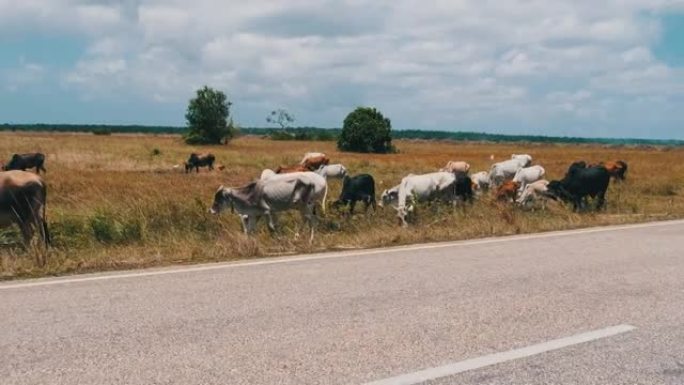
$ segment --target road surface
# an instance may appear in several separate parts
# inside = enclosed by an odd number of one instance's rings
[[[1,283],[0,288],[0,384],[382,384],[684,384],[684,221],[671,222],[362,251],[254,261]]]

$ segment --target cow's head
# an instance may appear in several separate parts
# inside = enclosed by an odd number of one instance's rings
[[[380,207],[383,207],[398,199],[398,191],[394,190],[389,190],[387,189],[382,192],[381,197],[379,204]]]
[[[230,188],[225,188],[222,184],[217,190],[214,196],[214,200],[212,206],[208,211],[212,214],[219,214],[226,207],[230,205],[232,213],[234,210],[233,202]]]
[[[554,197],[560,199],[564,201],[568,201],[572,200],[572,195],[566,190],[561,181],[554,180],[550,182],[547,186],[547,196]]]

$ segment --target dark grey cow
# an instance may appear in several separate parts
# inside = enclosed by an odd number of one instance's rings
[[[210,153],[206,154],[202,154],[192,153],[187,162],[186,160],[185,167],[186,173],[190,172],[194,167],[198,174],[200,167],[208,167],[209,170],[214,170],[213,165],[215,161],[215,156]]]
[[[11,159],[7,164],[3,166],[3,171],[18,170],[24,171],[28,169],[35,168],[36,173],[40,174],[40,171],[46,172],[46,169],[44,167],[45,155],[41,153],[27,153],[23,154],[14,154]]]

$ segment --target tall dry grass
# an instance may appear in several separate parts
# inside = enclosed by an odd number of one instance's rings
[[[493,144],[416,141],[397,141],[398,154],[380,155],[339,153],[331,142],[280,142],[251,137],[240,138],[228,145],[198,148],[185,145],[176,136],[0,133],[0,158],[7,159],[15,152],[41,151],[47,155],[48,217],[55,247],[50,251],[48,266],[38,268],[32,256],[18,245],[19,237],[15,229],[0,230],[0,276],[6,278],[128,268],[176,263],[189,263],[258,257],[287,253],[395,245],[418,242],[449,240],[684,217],[684,169],[682,149],[631,148],[576,145]],[[314,243],[309,245],[306,236],[296,237],[302,226],[296,214],[281,215],[281,231],[273,237],[262,224],[254,237],[243,236],[238,219],[229,213],[216,217],[206,213],[218,185],[238,186],[258,177],[262,169],[296,163],[306,151],[324,151],[336,162],[344,163],[352,174],[369,173],[375,176],[378,192],[394,185],[406,174],[435,171],[449,160],[465,160],[472,164],[472,171],[487,170],[492,162],[509,158],[511,153],[531,153],[535,163],[545,166],[549,179],[562,177],[570,162],[581,159],[592,161],[622,159],[629,163],[628,182],[610,186],[606,212],[575,214],[565,207],[553,205],[547,210],[527,211],[493,202],[489,197],[483,197],[465,211],[444,206],[420,206],[412,227],[399,228],[394,210],[387,208],[366,216],[359,214],[349,219],[331,209],[320,222]],[[227,170],[188,175],[172,166],[182,163],[191,151],[212,151]],[[339,193],[340,182],[333,179],[329,196],[334,199]]]

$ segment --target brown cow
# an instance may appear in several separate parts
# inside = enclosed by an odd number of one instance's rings
[[[610,176],[617,180],[622,181],[626,178],[625,174],[626,174],[628,168],[627,163],[621,160],[616,161],[608,161],[602,164],[608,171]]]
[[[496,194],[496,200],[501,201],[508,201],[512,202],[515,200],[517,192],[520,186],[520,184],[516,182],[510,181],[506,181],[497,189]]]
[[[276,174],[282,174],[298,172],[305,172],[310,171],[310,169],[303,165],[285,166],[280,165],[275,171]]]
[[[321,154],[321,155],[310,157],[303,159],[301,165],[307,168],[307,171],[313,171],[317,170],[324,165],[328,165],[330,161],[325,154]]]
[[[46,220],[46,185],[41,177],[29,172],[14,170],[12,171],[0,172],[0,227],[6,227],[16,223],[19,227],[22,233],[25,246],[28,247],[37,228],[47,248],[50,242],[48,228]],[[46,262],[39,254],[36,261],[41,265]]]

